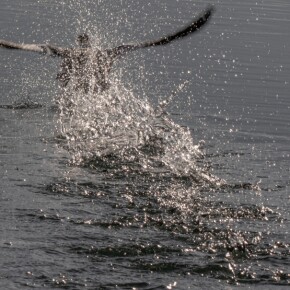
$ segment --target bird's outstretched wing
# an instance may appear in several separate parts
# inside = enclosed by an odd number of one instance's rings
[[[182,29],[176,32],[177,33],[170,34],[159,39],[151,41],[147,41],[142,43],[123,45],[117,47],[107,51],[111,53],[116,56],[124,54],[128,52],[133,51],[140,48],[144,48],[168,44],[175,40],[183,38],[191,34],[200,30],[200,28],[204,26],[207,22],[211,16],[214,10],[214,6],[210,6],[196,19],[195,19],[188,25]]]
[[[53,56],[61,56],[65,53],[66,49],[59,47],[47,44],[23,44],[15,43],[13,42],[0,39],[0,47],[2,47],[10,49],[19,49],[27,51],[38,52],[38,53],[47,54]]]

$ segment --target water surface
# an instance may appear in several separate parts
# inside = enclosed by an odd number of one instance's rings
[[[290,49],[289,24],[290,4],[286,1],[251,1],[223,0],[214,2],[216,11],[209,25],[198,34],[169,46],[136,52],[116,64],[112,77],[113,87],[109,93],[96,99],[77,95],[71,97],[79,105],[70,112],[72,119],[55,109],[55,100],[63,98],[55,80],[58,60],[25,52],[0,49],[1,108],[0,113],[1,235],[0,240],[0,284],[3,289],[200,289],[283,289],[290,283],[289,249],[289,145],[290,105],[289,96]],[[0,11],[1,39],[31,43],[48,42],[65,46],[74,45],[75,34],[86,30],[92,34],[96,45],[103,48],[156,37],[186,24],[206,6],[203,1],[114,1],[3,1]],[[177,90],[176,94],[160,116],[155,108]],[[136,135],[149,136],[150,143],[137,143]],[[196,148],[200,140],[205,140],[205,150],[202,156]],[[99,131],[91,132],[93,124]],[[93,123],[93,115],[100,121]],[[99,136],[91,140],[88,136]],[[110,154],[103,153],[109,148]]]

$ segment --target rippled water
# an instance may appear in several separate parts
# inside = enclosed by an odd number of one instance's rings
[[[111,89],[98,97],[59,91],[55,79],[58,60],[19,51],[0,50],[0,128],[0,171],[1,175],[0,204],[0,288],[7,289],[217,289],[284,289],[290,283],[289,244],[289,176],[290,107],[289,94],[289,24],[290,4],[286,1],[253,1],[222,0],[214,2],[216,11],[209,25],[198,34],[169,46],[136,52],[115,64]],[[206,6],[202,1],[131,1],[3,1],[0,11],[1,39],[31,43],[48,42],[65,46],[73,45],[75,34],[85,30],[92,34],[96,46],[105,48],[129,42],[154,38],[183,25]]]

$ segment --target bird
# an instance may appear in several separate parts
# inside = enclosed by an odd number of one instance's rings
[[[174,33],[169,34],[158,39],[137,43],[121,45],[103,50],[97,48],[93,48],[90,38],[87,33],[79,34],[76,39],[77,47],[69,48],[61,47],[49,44],[31,44],[17,43],[10,41],[0,39],[0,47],[10,49],[18,49],[26,51],[35,52],[54,57],[60,57],[62,60],[60,66],[60,70],[57,74],[56,78],[59,82],[61,87],[66,88],[70,82],[73,82],[73,87],[75,91],[81,91],[87,94],[92,87],[94,92],[100,93],[108,89],[110,85],[109,80],[109,75],[113,65],[116,60],[130,52],[140,49],[167,45],[172,42],[186,37],[199,30],[207,23],[214,11],[214,6],[208,6],[198,17],[193,19],[190,23],[181,29]]]

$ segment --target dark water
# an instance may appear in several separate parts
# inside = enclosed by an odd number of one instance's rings
[[[87,137],[86,122],[95,112],[88,98],[74,100],[84,105],[74,109],[70,127],[60,133],[60,127],[68,125],[54,105],[59,93],[55,79],[58,60],[19,51],[0,50],[1,107],[0,112],[0,171],[1,175],[0,232],[0,289],[243,289],[286,289],[290,282],[289,166],[290,152],[290,102],[289,98],[290,48],[289,26],[290,4],[286,1],[253,1],[222,0],[214,2],[217,10],[210,24],[199,34],[166,47],[137,52],[117,64],[114,69],[115,73],[117,97],[113,94],[94,102],[97,107],[103,102],[121,100],[123,105],[114,105],[110,115],[119,119],[107,121],[98,142],[81,142],[81,136]],[[202,1],[132,1],[14,1],[2,0],[0,10],[1,38],[19,42],[36,43],[50,42],[61,45],[73,45],[75,33],[86,30],[96,34],[96,43],[104,48],[128,42],[148,39],[182,26],[206,6]],[[160,138],[130,154],[131,146],[122,146],[122,155],[114,146],[113,154],[92,157],[92,153],[100,144],[100,139],[111,151],[110,144],[118,145],[134,138],[117,124],[125,124],[133,132],[147,133],[152,118],[156,117],[147,107],[154,108],[186,81],[186,86],[176,94],[166,109],[168,130],[158,132],[167,143],[157,147]],[[201,140],[205,140],[205,152],[202,159],[196,156],[194,146]],[[211,183],[204,177],[203,172],[215,180]],[[99,116],[104,117],[107,111],[99,110]],[[72,135],[76,127],[80,135]],[[190,131],[193,140],[186,140]],[[67,143],[62,138],[71,136]],[[220,185],[219,178],[226,181]]]

